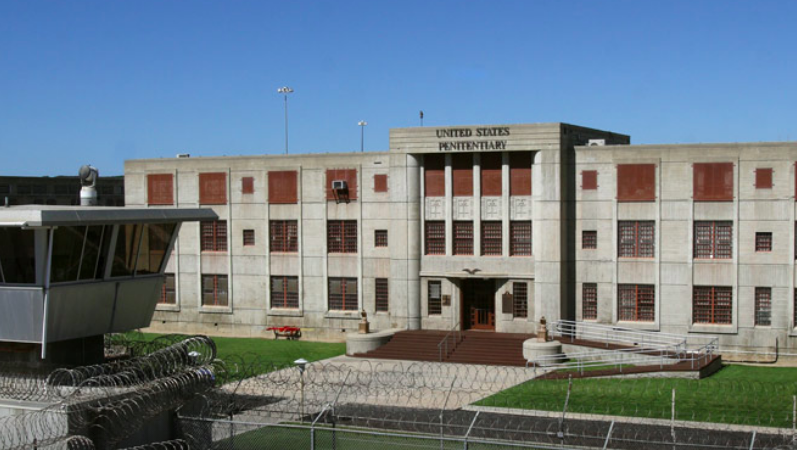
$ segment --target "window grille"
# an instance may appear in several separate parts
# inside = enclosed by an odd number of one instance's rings
[[[755,325],[764,326],[771,326],[771,288],[765,287],[755,287]]]
[[[757,232],[755,236],[755,252],[772,252],[772,232]]]
[[[583,283],[582,288],[582,320],[597,320],[597,283]]]
[[[270,252],[293,253],[298,252],[298,222],[295,220],[272,220],[270,223]]]
[[[732,259],[733,223],[729,221],[718,222],[710,221],[699,221],[694,223],[694,259]]]
[[[227,275],[208,275],[202,274],[202,306],[228,306],[228,279]]]
[[[530,221],[510,221],[510,256],[532,256],[532,225]]]
[[[645,258],[650,258],[654,257],[655,249],[655,222],[651,221],[620,221],[618,224],[618,257]]]
[[[388,231],[386,230],[375,230],[375,247],[388,247]]]
[[[200,204],[206,205],[225,204],[227,203],[226,182],[226,173],[222,172],[217,173],[199,173],[199,192]]]
[[[732,324],[732,287],[694,286],[693,291],[693,323],[718,324]]]
[[[254,192],[254,178],[252,177],[243,177],[241,178],[242,186],[242,194],[253,194]]]
[[[502,256],[502,223],[498,221],[483,221],[481,224],[482,234],[481,244],[482,256]]]
[[[582,230],[582,249],[597,249],[597,230]]]
[[[161,290],[161,294],[158,304],[172,305],[176,304],[175,274],[165,273],[165,280]]]
[[[358,309],[357,290],[357,278],[329,278],[328,310],[339,311],[355,311]]]
[[[636,321],[653,322],[655,319],[655,293],[653,285],[644,285],[622,284],[618,286],[618,315],[620,321]]]
[[[299,305],[298,284],[298,277],[292,276],[272,276],[270,280],[271,284],[271,308],[277,308],[298,309]]]
[[[251,229],[245,229],[247,230],[243,230],[243,246],[254,246],[255,244],[255,231]]]
[[[445,222],[441,221],[425,221],[425,255],[445,255]]]
[[[376,174],[373,179],[374,183],[373,189],[375,190],[373,191],[379,193],[384,192],[388,192],[388,174]]]
[[[349,220],[339,220],[335,221],[328,221],[328,253],[357,253],[357,221]]]
[[[755,172],[755,185],[756,189],[772,189],[773,185],[773,168],[758,168]]]
[[[586,170],[581,172],[582,178],[582,187],[581,185],[582,190],[597,190],[598,186],[597,177],[598,179],[598,172],[595,170]]]
[[[388,278],[375,278],[375,310],[378,312],[389,312],[389,299]]]
[[[174,203],[173,198],[173,174],[147,174],[148,205],[171,205]],[[67,186],[56,186],[56,193],[61,194],[67,194],[69,190]]]
[[[201,222],[201,251],[207,251],[223,252],[227,251],[227,223],[223,220],[218,220],[216,221],[205,221]]]
[[[473,222],[467,221],[455,221],[453,224],[453,255],[473,255]]]
[[[442,311],[441,281],[428,281],[428,315],[440,315]]]
[[[515,282],[513,285],[513,317],[522,318],[526,318],[528,314],[528,284],[525,282]]]

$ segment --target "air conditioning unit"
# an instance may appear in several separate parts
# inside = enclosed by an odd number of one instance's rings
[[[605,146],[606,144],[606,140],[604,139],[589,139],[587,145],[590,146]]]
[[[347,189],[347,184],[345,180],[336,180],[332,181],[332,189],[338,191],[342,191]]]

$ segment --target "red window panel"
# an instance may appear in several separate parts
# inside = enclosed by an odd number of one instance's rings
[[[693,169],[693,197],[695,201],[732,201],[734,197],[733,168],[733,163],[695,163]]]
[[[598,187],[598,172],[595,170],[586,170],[581,172],[582,178],[582,184],[581,186],[583,190],[596,190]]]
[[[165,280],[161,290],[161,295],[158,302],[159,304],[174,305],[176,304],[176,287],[175,276],[174,274],[166,273],[165,276]]]
[[[375,308],[376,312],[389,312],[389,299],[388,278],[375,278]]]
[[[297,171],[268,171],[268,202],[271,204],[296,204],[298,200],[298,175]]]
[[[698,221],[694,223],[694,259],[732,259],[733,246],[733,223],[729,221],[716,222],[712,221]]]
[[[219,220],[217,221],[205,221],[201,222],[201,251],[216,252],[227,252],[227,223],[223,220]]]
[[[388,247],[388,231],[386,230],[375,230],[375,247]]]
[[[388,174],[375,174],[373,180],[374,178],[374,192],[381,193],[388,192]]]
[[[253,194],[254,192],[254,178],[252,177],[242,177],[241,181],[242,185],[241,183],[242,194]]]
[[[757,232],[755,236],[755,252],[772,252],[772,232]]]
[[[597,249],[597,230],[582,230],[582,249]]]
[[[528,284],[525,282],[513,282],[513,317],[520,318],[526,318],[528,314]]]
[[[651,201],[655,200],[656,188],[656,168],[655,164],[619,164],[617,167],[617,197],[618,201]]]
[[[424,175],[425,197],[441,197],[445,196],[445,155],[439,154],[428,154],[424,156]]]
[[[498,221],[483,221],[481,224],[481,254],[484,256],[502,256],[502,222]]]
[[[473,158],[471,154],[457,154],[452,156],[452,170],[453,196],[457,197],[460,196],[469,197],[473,196]]]
[[[271,288],[271,308],[299,309],[298,277],[292,276],[273,276],[270,278]]]
[[[227,204],[227,198],[226,173],[222,172],[218,172],[216,173],[199,173],[199,186],[200,204],[207,205]]]
[[[252,229],[247,229],[243,230],[243,246],[255,246],[255,231]]]
[[[442,295],[441,282],[434,280],[430,280],[427,285],[428,289],[428,315],[440,315],[442,312]]]
[[[345,194],[348,199],[353,200],[357,199],[357,169],[329,169],[326,171],[327,195],[327,200],[336,200],[336,194],[332,187],[333,181],[340,180],[345,181],[347,188]]]
[[[655,256],[655,222],[651,221],[620,221],[618,224],[618,257],[639,258],[651,258]]]
[[[510,256],[532,256],[532,225],[530,221],[510,221]]]
[[[148,205],[174,205],[173,192],[173,174],[147,174],[148,200]]]
[[[228,279],[227,275],[214,275],[202,274],[202,306],[228,306]]]
[[[481,196],[498,196],[502,195],[502,153],[482,153],[480,166],[481,170]]]
[[[293,253],[298,252],[298,222],[295,220],[272,220],[270,223],[270,252]]]
[[[473,222],[469,221],[453,221],[453,255],[473,255],[473,243],[474,239],[473,230]]]
[[[767,287],[755,287],[755,325],[760,326],[771,326],[771,313],[772,309],[771,296],[771,288]]]
[[[445,221],[425,221],[425,255],[445,255],[446,251],[445,246]]]
[[[339,220],[337,221],[328,221],[328,253],[357,253],[357,220]]]
[[[718,324],[732,324],[732,287],[694,286],[693,291],[693,323]]]
[[[597,283],[582,283],[582,320],[597,320]]]
[[[755,172],[755,185],[756,189],[772,189],[773,185],[773,168],[757,168]]]
[[[329,278],[328,285],[328,306],[329,310],[338,311],[358,311],[357,288],[357,278]]]
[[[620,321],[638,321],[651,322],[655,320],[655,291],[653,285],[620,284],[618,287],[618,317]]]
[[[531,152],[510,152],[510,166],[509,170],[510,184],[510,195],[515,196],[530,196],[532,193],[532,171],[531,167],[532,161],[532,156]]]

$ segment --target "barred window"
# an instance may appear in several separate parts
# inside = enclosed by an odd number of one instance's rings
[[[597,249],[597,230],[582,230],[582,249]]]
[[[764,326],[771,326],[771,312],[772,308],[771,297],[771,288],[767,287],[755,287],[755,325]]]
[[[620,321],[640,321],[651,322],[655,320],[655,291],[653,285],[620,284],[618,287],[618,315]]]
[[[718,324],[732,324],[732,287],[694,286],[693,291],[693,323]]]
[[[210,275],[202,274],[202,306],[228,306],[228,279],[227,275]]]
[[[219,220],[215,221],[205,221],[201,222],[201,251],[213,251],[222,252],[227,251],[227,222],[223,220]]]
[[[161,290],[161,294],[158,303],[168,305],[175,305],[176,301],[175,274],[165,273],[165,280]]]
[[[510,221],[510,256],[532,256],[532,225],[530,221]]]
[[[733,223],[729,221],[718,222],[712,221],[697,221],[694,225],[694,259],[732,259]]]
[[[292,276],[273,276],[270,278],[271,290],[271,308],[279,308],[298,309],[299,305],[298,282],[298,277]]]
[[[515,282],[513,285],[513,317],[522,318],[526,318],[528,314],[528,284],[525,282]]]
[[[441,221],[425,221],[425,255],[445,255],[445,222]]]
[[[772,232],[757,232],[755,236],[755,252],[772,252]]]
[[[329,278],[328,284],[329,288],[328,299],[328,306],[329,310],[340,311],[355,311],[358,309],[357,290],[357,278]]]
[[[389,299],[388,278],[375,278],[375,308],[376,312],[389,312]]]
[[[651,221],[620,221],[618,224],[618,232],[619,236],[618,243],[618,257],[645,258],[650,258],[654,257],[655,239],[655,222]]]
[[[357,253],[357,220],[336,220],[334,221],[328,221],[328,253]]]
[[[272,220],[270,223],[270,252],[277,252],[293,253],[298,252],[298,224],[296,220]]]
[[[441,281],[428,281],[428,315],[440,315],[442,312],[442,304],[441,285]]]
[[[597,320],[597,283],[582,283],[582,320]]]
[[[474,238],[473,233],[473,222],[467,221],[455,221],[453,224],[453,255],[473,255],[473,242]]]
[[[255,231],[252,229],[246,229],[244,230],[243,231],[243,246],[254,246],[255,244]]]
[[[375,230],[375,247],[388,247],[388,230]]]
[[[483,221],[481,224],[481,229],[482,233],[481,238],[481,248],[483,256],[502,256],[502,222],[498,221]]]

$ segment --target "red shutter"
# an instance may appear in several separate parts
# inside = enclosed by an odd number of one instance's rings
[[[445,163],[445,156],[440,154],[428,154],[424,156],[424,171],[425,197],[441,197],[445,196],[445,177],[444,173]]]
[[[374,192],[388,192],[388,184],[387,182],[388,178],[388,174],[375,174],[374,177]]]
[[[268,171],[268,200],[270,204],[297,204],[297,171]]]
[[[502,195],[502,157],[501,153],[481,153],[481,170],[482,196],[498,196]]]
[[[532,187],[531,152],[512,152],[510,155],[510,195],[517,196],[527,196],[532,194]]]
[[[173,194],[173,174],[147,174],[148,198],[148,205],[174,205]]]
[[[348,193],[348,199],[353,200],[357,199],[357,169],[328,169],[326,172],[327,200],[336,200],[335,194],[332,189],[332,182],[336,180],[342,180],[346,181]]]
[[[252,177],[244,177],[241,179],[242,185],[242,193],[245,194],[253,194],[254,192],[254,178]]]
[[[695,201],[732,201],[734,197],[733,188],[733,163],[695,163],[693,170],[693,197]]]
[[[473,197],[473,158],[471,154],[460,154],[456,155],[452,155],[452,166],[453,196],[469,197]]]
[[[222,172],[215,173],[199,173],[199,184],[200,204],[210,205],[223,204],[227,204],[226,179],[226,173]]]
[[[756,189],[771,189],[773,184],[772,182],[773,172],[773,168],[757,168],[755,174],[755,185]]]
[[[655,172],[655,164],[619,164],[617,167],[617,197],[618,201],[651,201],[655,200],[655,185],[656,181]]]
[[[581,186],[583,190],[596,190],[598,186],[597,180],[598,176],[598,172],[595,170],[587,170],[582,172],[582,186]]]

